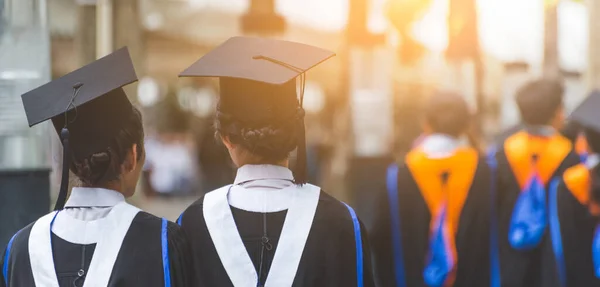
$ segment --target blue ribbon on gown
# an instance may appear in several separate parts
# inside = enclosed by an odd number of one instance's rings
[[[592,255],[594,270],[595,276],[600,279],[600,224],[598,225],[597,225],[595,230],[594,235],[592,246]]]
[[[445,286],[448,280],[453,280],[452,273],[455,269],[456,261],[454,247],[451,240],[452,240],[453,233],[449,226],[446,224],[447,210],[446,206],[444,206],[439,214],[436,218],[433,226],[429,244],[429,248],[430,256],[423,273],[425,283],[431,287],[438,287]]]
[[[585,161],[586,163],[586,161],[588,157],[588,152],[581,152],[580,154],[579,152],[580,162],[584,163]]]
[[[519,196],[514,208],[509,228],[509,242],[512,247],[518,250],[528,250],[538,246],[542,239],[547,225],[548,219],[545,188],[541,179],[536,172],[530,179],[526,186]]]

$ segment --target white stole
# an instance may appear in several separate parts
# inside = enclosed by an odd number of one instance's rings
[[[96,247],[84,283],[83,287],[105,287],[108,285],[112,270],[125,237],[133,220],[140,210],[124,202],[114,206],[108,215],[97,222],[89,222],[102,230],[99,234]],[[54,264],[51,241],[51,223],[55,216],[56,212],[52,212],[36,221],[32,227],[28,242],[29,246],[29,254],[33,278],[36,286],[41,287],[59,287]],[[74,219],[58,215],[56,219],[76,221]],[[85,229],[79,232],[84,233]],[[64,239],[68,241],[69,237]]]
[[[291,286],[294,280],[315,215],[320,195],[320,187],[308,184],[301,186],[294,185],[281,190],[293,189],[288,199],[291,203],[287,213],[271,267],[265,283],[265,287],[276,287]],[[257,273],[240,236],[231,211],[227,196],[231,186],[226,186],[205,195],[203,203],[203,214],[208,230],[220,259],[233,285],[237,287],[256,287],[258,279]]]

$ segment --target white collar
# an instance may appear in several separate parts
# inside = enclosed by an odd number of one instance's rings
[[[586,167],[590,170],[594,169],[600,162],[600,155],[593,153],[595,154],[589,154],[586,159],[585,163],[584,163]]]
[[[113,190],[98,188],[74,187],[71,192],[71,194],[64,207],[111,207],[125,201],[123,194]]]
[[[546,137],[550,137],[554,135],[557,132],[555,128],[551,126],[547,125],[529,125],[525,126],[525,131],[528,133],[532,135]]]
[[[428,158],[445,158],[451,156],[462,144],[460,140],[454,137],[444,134],[437,133],[426,136],[419,145],[421,150],[426,154]]]
[[[263,165],[245,165],[239,168],[238,168],[236,177],[233,185],[239,185],[251,181],[266,179],[278,179],[292,181],[294,180],[293,173],[287,168],[281,166],[265,164]]]

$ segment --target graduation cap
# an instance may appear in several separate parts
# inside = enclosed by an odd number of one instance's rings
[[[600,133],[600,114],[598,111],[600,108],[600,91],[594,91],[574,110],[570,116],[570,120],[584,127]]]
[[[51,119],[55,129],[59,135],[63,146],[63,169],[60,192],[55,209],[62,209],[66,200],[69,174],[69,163],[71,158],[82,159],[104,150],[110,145],[123,123],[133,112],[132,105],[128,99],[122,87],[138,80],[127,48],[124,47],[79,69],[28,92],[21,96],[28,121],[30,127],[47,120]]]
[[[219,111],[232,116],[238,120],[251,125],[257,125],[271,123],[296,114],[296,110],[301,109],[303,98],[305,79],[305,72],[335,55],[333,52],[308,45],[292,42],[265,38],[245,37],[233,37],[228,40],[201,58],[181,73],[179,77],[219,77],[220,95]],[[306,154],[303,116],[298,118],[298,124],[301,132],[298,140],[297,163],[295,170],[295,179],[298,184],[306,183]],[[300,94],[298,100],[296,80],[299,76],[301,81]]]

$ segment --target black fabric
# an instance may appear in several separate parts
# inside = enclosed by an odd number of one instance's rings
[[[30,266],[30,261],[28,249],[28,241],[33,223],[20,230],[17,236],[15,236],[10,253],[10,257],[7,278],[0,278],[1,280],[0,286],[4,287],[35,286],[32,273]],[[4,270],[4,260],[6,252],[6,247],[0,261],[0,270]],[[5,286],[5,279],[9,279],[9,285]],[[0,277],[3,277],[2,271],[0,273]],[[16,268],[15,266],[20,266]]]
[[[239,230],[240,234],[244,234],[243,241],[247,251],[255,267],[257,274],[259,274],[260,284],[264,285],[269,271],[271,267],[284,223],[287,211],[276,212],[261,215],[253,212],[246,211],[232,207],[231,209],[237,226]],[[268,244],[273,247],[263,249],[262,239],[265,234],[269,240]],[[262,228],[255,228],[258,226],[264,226],[263,222],[265,221],[264,215],[266,218],[266,234]],[[261,263],[261,252],[263,257]]]
[[[357,286],[356,255],[354,228],[348,209],[340,202],[321,191],[319,202],[307,242],[292,286],[323,286],[338,287]],[[182,226],[192,244],[192,250],[195,261],[195,273],[198,286],[217,286],[222,287],[233,286],[221,262],[208,231],[203,215],[203,198],[201,198],[184,212],[182,220]],[[260,261],[260,248],[256,241],[256,236],[263,233],[263,214],[243,211],[232,208],[235,222],[253,263]],[[361,224],[364,258],[364,287],[370,287],[374,286],[371,267],[369,244],[365,229]],[[269,237],[276,241],[278,240],[285,217],[285,212],[267,213],[267,221]],[[272,259],[272,254],[268,253],[266,262]]]
[[[594,91],[574,110],[570,116],[570,120],[576,122],[582,126],[600,132],[600,114],[598,113],[598,109],[600,106],[600,91]]]
[[[279,125],[295,121],[299,103],[297,98],[296,83],[296,79],[293,79],[281,85],[276,85],[243,79],[220,78],[219,84],[220,88],[220,97],[218,109],[219,112],[230,116],[247,127],[255,126],[260,127],[268,125]]]
[[[82,245],[69,243],[52,233],[52,246],[55,269],[60,287],[61,286],[65,286],[82,287],[89,269],[90,264],[97,244]],[[85,271],[79,275],[80,270]]]
[[[232,37],[205,55],[181,73],[180,77],[223,77],[249,80],[276,85],[281,85],[294,79],[310,69],[335,55],[333,52],[304,44],[267,38],[245,37]]]
[[[161,235],[162,219],[141,211],[134,219],[130,228],[127,233],[114,266],[108,286],[112,287],[123,286],[164,286],[164,278],[161,248]],[[82,257],[84,259],[86,273],[92,258],[95,244],[86,246],[85,257],[82,253],[83,245],[70,243],[57,237],[53,233],[53,254],[60,287],[66,287],[81,286],[82,280],[78,280],[74,286],[73,284],[81,267]],[[189,245],[183,233],[176,224],[169,222],[168,227],[168,240],[171,274],[171,286],[194,286],[191,273],[193,266],[189,251]],[[21,231],[14,241],[9,262],[9,286],[2,287],[35,286],[30,265],[28,249],[28,240],[32,224]]]
[[[592,258],[592,242],[594,235],[594,231],[599,221],[598,218],[592,216],[589,212],[587,206],[584,206],[576,199],[562,181],[557,192],[558,212],[563,249],[564,262],[566,269],[566,286],[561,286],[557,273],[555,258],[551,240],[547,240],[546,244],[543,247],[544,259],[547,263],[544,266],[541,286],[548,287],[577,287],[582,286],[591,287],[600,286],[600,279],[596,278]]]
[[[58,134],[65,125],[65,114],[68,110],[66,124],[70,132],[70,140],[72,153],[77,158],[86,157],[102,148],[106,148],[126,118],[132,113],[131,104],[121,87],[136,81],[137,77],[127,47],[118,50],[113,53],[91,63],[60,78],[41,86],[22,95],[23,103],[30,127],[51,118]]]
[[[498,226],[501,282],[503,287],[545,287],[541,282],[543,266],[551,263],[542,258],[543,254],[543,246],[549,242],[548,233],[545,234],[541,244],[535,249],[528,251],[517,251],[512,248],[508,240],[508,232],[514,206],[520,194],[521,190],[509,163],[504,151],[503,145],[499,145],[496,155],[497,165],[497,185],[496,189],[498,217]],[[562,175],[566,169],[579,163],[579,156],[572,150],[555,171],[551,178]]]
[[[453,287],[488,286],[490,280],[489,249],[490,195],[489,191],[490,183],[490,169],[480,157],[474,178],[460,216],[456,239],[458,261],[456,277]],[[426,287],[423,277],[423,272],[428,254],[431,213],[416,182],[407,166],[403,164],[399,167],[398,176],[398,185],[401,235],[406,287]],[[391,228],[392,228],[389,198],[386,189],[379,189],[374,194],[377,198],[376,204],[372,209],[376,219],[373,226],[369,231],[374,257],[374,267],[377,286],[396,286],[395,277]]]

